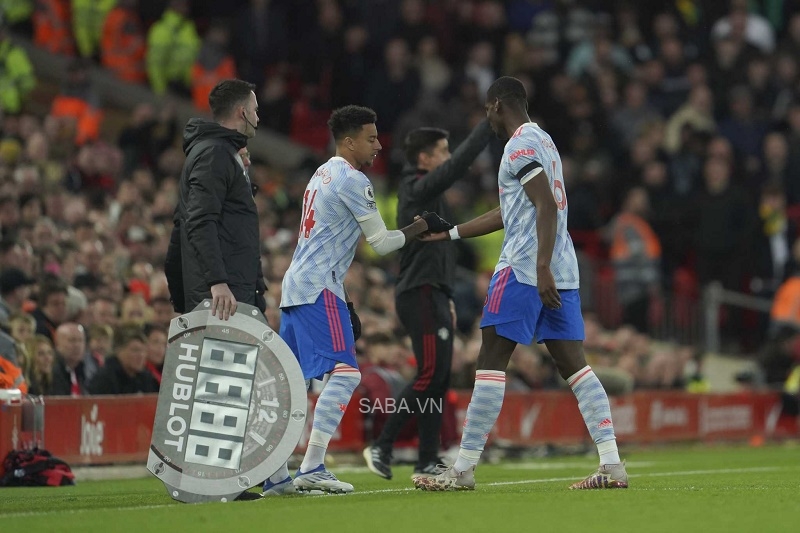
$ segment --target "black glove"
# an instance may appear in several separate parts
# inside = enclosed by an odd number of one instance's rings
[[[454,226],[442,218],[434,212],[429,212],[425,211],[421,216],[426,222],[428,226],[428,231],[435,233],[439,233],[448,231],[454,227]]]
[[[361,333],[362,327],[360,319],[354,310],[354,306],[352,302],[347,302],[346,304],[349,311],[352,327],[354,339],[356,341],[361,337]]]

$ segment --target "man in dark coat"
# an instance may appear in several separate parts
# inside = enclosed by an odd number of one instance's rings
[[[391,480],[391,456],[394,443],[408,420],[416,414],[419,436],[419,452],[415,474],[432,474],[441,461],[438,456],[443,400],[450,381],[455,313],[452,297],[455,280],[456,243],[449,241],[430,243],[414,241],[400,251],[400,270],[396,287],[396,307],[398,316],[410,337],[417,362],[417,374],[396,399],[398,405],[407,405],[409,409],[397,409],[391,414],[374,444],[362,452],[371,472]],[[414,217],[426,211],[439,213],[444,217],[451,217],[451,210],[445,199],[445,191],[466,174],[471,164],[486,147],[494,135],[487,121],[482,121],[450,157],[448,131],[435,128],[419,128],[409,133],[405,141],[407,163],[398,188],[398,228],[413,223]]]
[[[143,327],[133,324],[126,324],[115,330],[116,352],[115,356],[108,358],[105,364],[88,383],[86,387],[89,393],[94,395],[99,394],[112,395],[146,393],[154,393],[159,391],[159,384],[153,376],[146,368],[147,357],[146,338]]]
[[[257,114],[258,106],[252,84],[239,80],[224,80],[211,91],[209,99],[214,121],[193,118],[189,120],[184,131],[184,150],[186,157],[180,181],[179,200],[174,219],[175,224],[165,266],[172,302],[177,312],[189,312],[204,299],[212,298],[212,313],[226,320],[234,313],[239,301],[265,309],[263,293],[265,289],[260,263],[259,229],[257,208],[253,199],[253,190],[241,158],[238,153],[255,134],[259,119]]]

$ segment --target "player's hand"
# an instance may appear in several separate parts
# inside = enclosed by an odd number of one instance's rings
[[[455,226],[443,219],[437,214],[434,212],[429,212],[425,211],[421,216],[426,222],[429,232],[436,233],[447,232]]]
[[[453,330],[455,331],[457,328],[457,316],[456,307],[454,302],[451,298],[451,300],[449,300],[449,305],[452,323]]]
[[[353,332],[355,342],[361,337],[362,327],[360,319],[354,309],[354,306],[352,302],[347,302],[346,304],[349,311]]]
[[[537,267],[537,287],[540,298],[544,306],[550,309],[561,309],[561,300],[560,295],[556,287],[555,281],[549,266],[547,267]]]
[[[217,316],[222,320],[227,320],[235,313],[238,304],[232,292],[226,283],[220,283],[212,286],[210,290],[212,298],[211,312],[213,316]]]
[[[418,240],[425,242],[435,242],[451,240],[448,232],[444,232],[436,233],[427,232],[418,236]]]

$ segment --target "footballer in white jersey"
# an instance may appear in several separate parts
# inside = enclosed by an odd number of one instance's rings
[[[371,165],[381,148],[377,137],[376,116],[372,110],[357,106],[347,106],[334,112],[329,123],[337,145],[336,155],[317,169],[309,181],[303,197],[303,207],[296,248],[282,283],[281,318],[280,334],[297,356],[307,379],[318,378],[331,371],[338,362],[357,368],[354,345],[359,327],[357,316],[347,301],[344,281],[362,234],[377,253],[383,255],[403,247],[405,243],[428,229],[427,223],[422,219],[400,230],[388,231],[377,209],[371,182],[359,169]]]
[[[608,398],[601,383],[586,362],[583,349],[584,327],[578,291],[579,282],[576,256],[567,229],[567,199],[561,174],[561,163],[558,152],[549,135],[531,121],[527,111],[527,93],[521,81],[510,77],[501,77],[487,90],[486,105],[487,119],[497,135],[507,141],[499,171],[498,182],[500,207],[454,228],[448,232],[432,235],[424,240],[436,240],[475,237],[503,229],[505,233],[501,254],[489,288],[481,322],[482,342],[477,361],[475,383],[465,419],[459,455],[455,463],[432,477],[414,477],[415,487],[428,491],[469,490],[475,487],[475,470],[503,403],[507,365],[517,344],[545,343],[560,374],[573,391],[588,431],[598,450],[600,467],[583,480],[571,485],[571,489],[628,488],[628,475],[618,452]]]
[[[305,455],[293,480],[285,464],[263,484],[263,492],[269,495],[291,494],[296,491],[346,493],[354,491],[353,485],[339,480],[324,467],[326,451],[361,377],[355,357],[355,341],[360,331],[360,322],[347,298],[343,283],[362,232],[373,249],[381,255],[400,248],[409,240],[433,227],[453,227],[434,217],[421,218],[400,231],[388,231],[376,208],[371,182],[359,169],[371,165],[381,148],[377,136],[376,115],[370,108],[347,106],[334,111],[328,123],[336,144],[336,155],[318,169],[311,178],[305,191],[297,246],[282,285],[280,335],[296,355],[306,380],[330,375],[315,405],[312,426]]]

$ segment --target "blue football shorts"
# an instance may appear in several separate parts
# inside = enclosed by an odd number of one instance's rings
[[[539,344],[549,340],[584,340],[585,333],[578,290],[559,290],[562,304],[560,309],[553,310],[544,306],[538,293],[537,287],[525,284],[518,281],[510,266],[494,274],[489,287],[480,325],[481,328],[494,326],[498,335],[521,344],[531,344],[535,339]]]
[[[296,356],[303,371],[304,379],[321,379],[326,374],[332,371],[337,363],[343,363],[358,369],[355,354],[355,344],[349,312],[345,302],[325,288],[314,303],[283,308],[281,318],[280,335]]]

